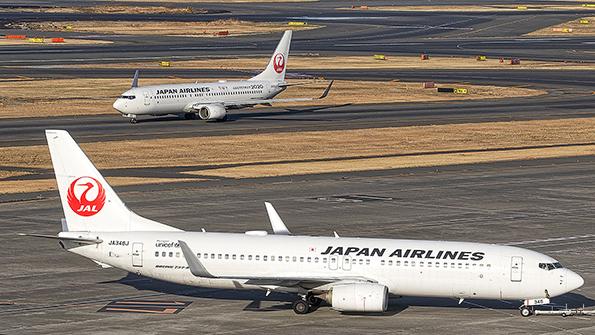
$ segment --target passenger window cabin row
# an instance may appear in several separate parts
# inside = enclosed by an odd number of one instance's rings
[[[204,253],[197,253],[197,258],[202,259],[224,260],[257,261],[284,262],[317,263],[321,262],[325,264],[329,262],[329,257],[296,256],[252,255],[247,255]],[[435,261],[395,260],[387,260],[381,259],[380,266],[415,267],[442,268],[460,269],[479,268],[490,268],[492,264],[475,263],[445,262]],[[353,265],[371,265],[370,259],[354,258],[347,259],[343,258],[344,265],[348,262]],[[173,258],[175,253],[176,258],[180,258],[180,252],[163,252],[155,251],[155,257],[168,257]],[[334,263],[338,262],[338,258],[330,257],[330,263]]]
[[[202,94],[204,93],[195,93],[194,96],[197,97],[202,97],[203,95],[210,96],[214,96],[231,95],[235,94],[240,95],[251,94],[262,93],[262,91],[258,90],[260,91],[252,91],[230,92],[217,92]],[[164,99],[185,98],[193,96],[190,94],[179,94],[177,95],[172,95],[156,96],[155,99]],[[134,97],[131,98],[127,96],[122,96],[122,98],[130,99],[134,99]],[[152,96],[151,99],[153,98]]]

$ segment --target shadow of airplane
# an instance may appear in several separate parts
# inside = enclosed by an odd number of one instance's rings
[[[121,284],[129,286],[141,291],[148,291],[187,297],[224,300],[249,301],[243,310],[250,312],[270,312],[292,310],[292,302],[296,299],[294,294],[277,292],[272,292],[267,296],[261,290],[239,290],[204,288],[177,284],[144,277],[130,273],[126,276],[117,280],[101,282],[99,284]],[[342,315],[358,316],[394,316],[411,307],[437,307],[463,309],[483,309],[518,310],[521,301],[512,301],[471,299],[459,304],[458,299],[450,298],[398,297],[390,297],[388,311],[382,313],[341,312]],[[552,306],[563,307],[567,305],[571,308],[595,306],[595,300],[577,293],[569,293],[552,299]],[[262,302],[277,303],[272,305],[262,306]],[[324,302],[321,306],[329,306]]]
[[[328,109],[344,107],[352,105],[350,102],[345,104],[333,105],[320,106],[316,106],[305,108],[301,108],[297,109],[293,108],[286,108],[282,111],[277,111],[269,112],[265,111],[261,112],[242,112],[230,114],[230,118],[250,118],[257,117],[261,118],[265,117],[267,118],[273,116],[284,116],[300,114],[312,113]]]
[[[248,112],[228,113],[225,122],[233,122],[243,118],[262,118],[269,119],[269,117],[289,116],[297,114],[313,113],[314,112],[331,108],[338,108],[352,105],[350,102],[345,104],[322,106],[316,106],[312,107],[295,109],[293,108],[286,108],[282,111],[266,112]],[[137,119],[137,123],[165,122],[181,121],[192,122],[203,121],[199,119],[185,119],[185,118],[172,115],[166,115],[164,116],[159,116],[148,118]],[[308,121],[306,120],[300,119],[300,121]],[[314,121],[321,121],[319,120],[311,120]]]

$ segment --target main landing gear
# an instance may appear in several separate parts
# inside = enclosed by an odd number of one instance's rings
[[[293,310],[297,314],[306,314],[314,311],[319,307],[323,300],[315,296],[311,293],[308,294],[295,301],[292,305]]]
[[[184,119],[188,120],[192,120],[199,119],[198,115],[195,113],[187,113],[183,114]]]

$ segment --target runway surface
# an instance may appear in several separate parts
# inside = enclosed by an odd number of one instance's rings
[[[522,98],[430,103],[367,104],[313,107],[259,108],[230,111],[230,122],[215,123],[198,120],[181,120],[176,117],[142,117],[139,124],[132,126],[116,112],[106,115],[66,117],[5,119],[0,130],[0,146],[45,144],[43,129],[51,128],[67,129],[81,142],[108,140],[209,136],[287,131],[354,129],[361,128],[435,124],[585,117],[594,116],[595,95],[590,91],[595,85],[595,71],[531,70],[489,70],[485,71],[469,70],[396,70],[384,69],[376,71],[339,70],[307,71],[302,73],[331,79],[374,80],[381,86],[383,80],[461,82],[482,85],[497,85],[526,87],[546,90],[549,94],[530,98]],[[142,77],[164,77],[166,73],[188,78],[213,77],[214,71],[178,70],[171,71],[165,70],[143,71]],[[85,70],[49,69],[40,69],[39,74],[45,77],[74,77],[78,71],[78,77],[90,77],[97,75]],[[107,70],[102,72],[101,77],[122,77],[123,82],[129,80],[121,70]],[[221,77],[238,76],[235,72],[219,71]],[[30,75],[34,73],[24,70],[23,75]],[[13,73],[17,73],[18,69],[12,69]]]
[[[595,275],[592,264],[595,253],[595,230],[594,226],[595,176],[592,169],[595,157],[417,169],[243,180],[229,180],[154,186],[116,188],[129,207],[145,216],[183,229],[234,232],[269,228],[262,201],[272,200],[290,229],[297,234],[331,235],[334,229],[342,236],[352,236],[460,240],[513,244],[549,254],[585,278],[585,286],[570,294],[554,299],[556,303],[594,307]],[[62,251],[55,242],[14,236],[16,232],[56,233],[63,213],[56,193],[42,200],[0,204],[0,234],[3,246],[0,256],[8,265],[1,275],[0,300],[13,305],[0,305],[0,333],[47,334],[93,332],[144,333],[148,334],[189,332],[249,334],[273,331],[301,335],[306,327],[311,332],[331,334],[392,333],[490,334],[553,333],[591,334],[595,329],[592,318],[576,317],[541,317],[523,318],[518,315],[518,302],[481,301],[469,300],[460,305],[453,299],[393,298],[386,316],[342,315],[326,307],[306,316],[296,316],[289,306],[293,296],[272,294],[268,298],[261,292],[243,292],[185,287],[136,277],[114,269],[99,269],[90,261]],[[97,313],[103,306],[117,299],[145,299],[192,302],[186,309],[172,316],[125,313]],[[354,202],[339,199],[354,194],[389,198],[393,200]]]
[[[457,240],[512,244],[549,254],[585,278],[585,287],[554,300],[559,304],[595,308],[595,274],[592,267],[595,254],[595,168],[595,156],[499,163],[237,180],[196,175],[197,181],[115,188],[130,208],[147,217],[187,230],[238,232],[268,228],[263,201],[272,201],[291,230],[299,234],[355,236]],[[519,317],[516,302],[469,300],[460,305],[450,299],[393,298],[386,316],[343,315],[324,307],[306,316],[296,316],[291,309],[292,295],[205,289],[174,285],[138,277],[113,269],[97,269],[92,262],[62,251],[55,242],[17,237],[16,232],[54,234],[59,231],[62,212],[56,191],[0,195],[0,294],[0,334],[116,333],[120,334],[205,333],[252,334],[256,332],[294,334],[312,333],[335,334],[385,333],[424,334],[594,334],[593,318]],[[117,114],[43,118],[0,119],[0,147],[45,145],[44,128],[67,129],[78,142],[163,138],[206,137],[233,134],[251,134],[475,122],[593,117],[595,113],[595,71],[493,69],[479,70],[291,70],[291,59],[288,70],[292,75],[323,76],[328,79],[430,81],[527,87],[545,90],[547,95],[525,98],[439,103],[368,104],[318,107],[262,108],[233,111],[229,122],[208,123],[171,117],[148,118],[133,126]],[[31,33],[1,27],[15,21],[98,19],[182,21],[234,18],[247,20],[282,22],[302,20],[325,28],[295,33],[290,54],[351,55],[393,54],[462,56],[517,57],[524,59],[595,62],[594,37],[558,37],[530,38],[523,34],[590,14],[581,10],[492,12],[395,12],[336,10],[352,3],[336,0],[305,3],[191,4],[212,14],[188,15],[57,14],[5,12],[2,6],[81,6],[79,1],[18,0],[14,2],[0,1],[0,34]],[[128,83],[134,69],[65,69],[58,65],[123,62],[166,59],[180,60],[210,57],[269,56],[280,34],[208,39],[177,37],[116,36],[70,32],[63,36],[113,40],[110,46],[0,46],[0,81],[20,76],[30,78],[119,78]],[[188,79],[250,77],[250,72],[169,68],[142,70],[141,78],[174,76]],[[184,304],[185,308],[170,315],[97,312],[122,303],[129,307],[142,305],[144,300],[159,300],[164,307]],[[104,172],[109,176],[157,177],[180,178],[182,171],[196,167],[113,169]],[[30,179],[52,178],[52,170],[32,169]],[[385,201],[351,202],[354,195],[386,197]],[[442,4],[475,4],[466,0],[445,0]],[[490,1],[490,4],[518,5],[513,0]],[[574,3],[529,1],[529,5]],[[399,4],[421,5],[427,1],[411,0]],[[390,5],[394,1],[375,1],[373,5]],[[0,168],[11,168],[10,162],[0,162]],[[83,5],[106,4],[97,0]],[[187,3],[170,4],[185,7]]]
[[[329,79],[382,80],[460,82],[475,84],[517,86],[544,89],[550,94],[534,98],[440,103],[328,106],[324,108],[252,109],[232,112],[230,123],[208,124],[198,121],[179,121],[174,118],[150,118],[132,128],[117,114],[101,116],[42,118],[2,120],[4,127],[0,127],[0,145],[22,145],[43,144],[43,128],[65,128],[82,141],[179,137],[329,129],[341,129],[407,125],[581,117],[592,116],[595,99],[595,71],[523,70],[512,69],[462,70],[312,70],[292,71],[290,59],[288,72],[292,75],[321,76]],[[180,15],[76,14],[0,12],[0,22],[57,19],[107,19],[184,21],[234,18],[250,20],[283,22],[300,19],[325,26],[320,29],[295,33],[291,48],[291,54],[317,53],[324,55],[391,53],[406,54],[478,55],[595,62],[594,37],[550,38],[529,38],[522,35],[540,28],[572,19],[585,12],[577,11],[545,12],[392,12],[335,10],[346,5],[338,0],[311,3],[247,4],[199,4],[194,7],[223,12],[218,14]],[[0,77],[12,79],[16,76],[50,78],[109,77],[129,81],[134,69],[72,69],[55,67],[60,65],[111,62],[128,62],[133,60],[184,59],[246,55],[268,55],[277,42],[277,34],[210,39],[152,36],[101,36],[97,34],[66,33],[87,38],[108,38],[115,41],[113,45],[91,46],[60,46],[40,49],[29,46],[0,47],[3,68]],[[173,76],[195,80],[207,77],[211,78],[248,77],[254,74],[246,71],[183,69],[142,69],[141,78]],[[69,5],[69,1],[49,2],[24,2],[28,5]],[[508,1],[498,1],[493,4],[515,4]],[[464,1],[450,1],[454,4],[472,3]],[[7,33],[28,33],[7,29]],[[414,0],[403,4],[420,4]],[[392,2],[378,2],[378,6]]]
[[[0,24],[26,21],[127,20],[192,21],[207,21],[230,18],[253,21],[275,22],[302,21],[323,25],[325,28],[295,33],[292,42],[292,52],[317,52],[325,54],[389,53],[414,54],[425,52],[432,54],[461,55],[472,55],[482,54],[492,57],[513,57],[541,59],[595,61],[593,50],[594,37],[553,37],[530,38],[523,35],[541,28],[584,16],[586,12],[580,9],[551,12],[531,11],[495,12],[408,12],[336,10],[350,5],[342,1],[323,1],[311,3],[245,4],[196,4],[195,7],[226,12],[219,14],[196,14],[162,15],[35,13],[0,12]],[[192,58],[208,55],[253,54],[268,55],[276,44],[276,39],[266,35],[212,39],[202,39],[166,36],[117,36],[92,33],[59,32],[60,36],[115,40],[112,45],[68,46],[56,46],[31,52],[35,46],[2,47],[0,54],[5,65],[26,65],[57,64],[96,61],[117,61],[151,59],[151,57]],[[58,6],[72,2],[36,2],[36,4]],[[6,33],[29,33],[21,30],[6,30]],[[470,1],[457,1],[456,4],[477,4]],[[189,4],[172,4],[183,8]]]

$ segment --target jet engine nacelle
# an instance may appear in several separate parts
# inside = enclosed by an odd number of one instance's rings
[[[356,283],[334,286],[327,294],[325,300],[331,304],[333,309],[344,312],[386,312],[388,305],[388,288],[383,285],[371,283]]]
[[[198,114],[201,119],[206,120],[222,120],[226,119],[226,110],[224,106],[216,104],[212,104],[214,105],[203,105],[198,108]]]

